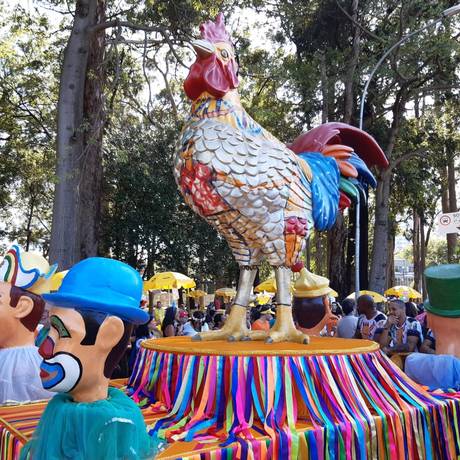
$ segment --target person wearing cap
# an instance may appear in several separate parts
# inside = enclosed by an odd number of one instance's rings
[[[430,267],[425,270],[425,276],[428,298],[424,304],[427,314],[427,321],[432,337],[436,337],[435,350],[436,354],[414,353],[408,356],[405,363],[405,373],[415,381],[432,389],[451,389],[460,390],[460,264],[450,264]]]
[[[51,283],[50,279],[56,270],[56,266],[50,267],[47,261],[39,254],[30,252],[24,252],[18,245],[14,245],[6,254],[0,266],[0,405],[11,403],[22,403],[50,398],[54,395],[42,387],[40,377],[40,364],[41,360],[34,342],[34,335],[45,308],[45,303],[40,294],[49,291]]]
[[[329,279],[310,272],[304,266],[300,271],[300,275],[294,286],[293,305],[293,315],[301,331],[307,334],[315,335],[319,335],[323,332],[327,335],[332,334],[338,320],[336,316],[332,314],[329,297],[332,290],[329,285]]]
[[[21,459],[30,455],[34,460],[83,458],[105,460],[120,458],[133,459],[151,458],[153,450],[140,409],[132,400],[118,389],[109,388],[109,380],[114,369],[126,350],[134,324],[144,324],[149,318],[148,313],[141,309],[142,283],[140,275],[128,265],[112,259],[95,257],[83,260],[70,269],[57,292],[43,295],[50,306],[50,323],[47,327],[47,333],[39,336],[39,351],[43,358],[41,366],[41,377],[44,388],[58,392],[49,402],[31,439],[21,451]]]
[[[256,330],[269,331],[270,329],[270,322],[272,319],[274,315],[274,313],[270,306],[265,305],[261,308],[260,313],[260,317],[253,322],[251,326],[251,330]]]

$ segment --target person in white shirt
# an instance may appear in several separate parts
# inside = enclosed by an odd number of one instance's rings
[[[358,314],[359,314],[357,327],[355,335],[355,338],[374,340],[374,337],[377,330],[383,328],[387,320],[386,315],[378,311],[372,297],[368,295],[363,295],[358,298],[357,303]]]
[[[422,342],[422,329],[420,324],[417,320],[406,315],[406,306],[404,302],[400,300],[393,300],[389,302],[389,315],[383,327],[378,329],[375,333],[375,340],[379,342],[383,351],[388,355],[399,353],[409,353],[417,351]]]
[[[197,310],[192,313],[191,319],[184,325],[182,333],[185,336],[193,336],[201,332],[209,331],[208,325],[205,321],[205,314],[201,311]]]

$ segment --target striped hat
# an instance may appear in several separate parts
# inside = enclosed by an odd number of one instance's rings
[[[0,265],[0,280],[33,293],[36,294],[42,294],[50,291],[51,283],[51,279],[57,268],[57,264],[50,266],[46,260],[38,253],[24,251],[17,245],[13,245],[8,251]]]

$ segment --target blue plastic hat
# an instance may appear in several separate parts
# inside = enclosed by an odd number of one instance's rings
[[[69,270],[57,292],[43,295],[44,299],[49,303],[58,307],[103,312],[116,316],[131,323],[140,324],[147,322],[149,314],[141,309],[140,304],[143,287],[142,280],[138,272],[128,265],[119,261],[107,258],[93,257],[84,260],[78,263]]]

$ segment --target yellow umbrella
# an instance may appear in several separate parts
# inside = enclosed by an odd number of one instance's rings
[[[143,291],[146,291],[153,290],[153,287],[152,289],[150,281],[144,281],[143,284]]]
[[[261,283],[257,286],[254,289],[255,292],[263,292],[276,293],[277,291],[276,279],[274,277],[268,279]],[[295,290],[294,289],[294,285],[291,281],[291,291]]]
[[[235,290],[231,288],[224,287],[217,290],[216,289],[215,295],[217,296],[228,297],[232,298],[236,296],[236,290]]]
[[[264,305],[270,302],[272,298],[270,295],[261,293],[263,294],[258,294],[256,297],[257,303],[258,301],[259,305]]]
[[[275,278],[269,278],[255,287],[254,291],[257,292],[263,292],[263,291],[272,293],[276,293],[277,289],[276,280]]]
[[[144,288],[147,284],[147,289],[154,290],[166,290],[184,288],[188,289],[197,287],[194,280],[180,273],[174,272],[162,272],[155,275],[145,283]]]
[[[57,291],[60,287],[64,278],[67,274],[69,270],[65,270],[65,271],[58,272],[54,274],[51,278],[51,285],[50,290],[53,291]]]
[[[384,297],[380,294],[373,291],[365,290],[361,290],[359,293],[360,297],[362,295],[368,295],[372,297],[374,301],[378,303],[387,301],[386,300],[385,297]],[[355,294],[354,292],[347,296],[347,299],[355,299]]]
[[[197,298],[203,297],[207,295],[207,293],[203,291],[198,289],[199,290],[194,290],[189,292],[187,295],[188,297]]]
[[[395,286],[385,291],[385,295],[387,296],[391,296],[404,297],[408,299],[411,298],[418,299],[422,299],[423,295],[414,289],[408,286],[403,286],[399,285],[401,286]]]

